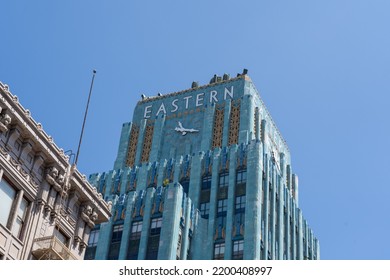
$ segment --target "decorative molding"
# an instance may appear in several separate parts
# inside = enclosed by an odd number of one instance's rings
[[[135,162],[136,153],[137,147],[138,138],[139,134],[139,126],[134,124],[132,124],[132,126],[130,136],[128,151],[126,163],[126,165],[130,167],[134,166]]]
[[[232,101],[231,106],[230,118],[229,125],[229,137],[228,144],[229,146],[233,144],[238,144],[239,133],[240,119],[240,99]]]
[[[145,128],[143,146],[142,153],[141,162],[148,162],[152,145],[153,136],[154,126],[151,122],[148,121],[146,126]]]
[[[12,119],[9,114],[5,114],[7,113],[0,115],[0,132],[6,132],[9,128],[10,122],[11,124]]]
[[[224,114],[224,109],[223,105],[221,106],[216,106],[214,117],[214,123],[212,143],[212,148],[221,147],[222,145],[223,134]]]

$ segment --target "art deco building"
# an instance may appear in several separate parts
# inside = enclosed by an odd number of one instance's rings
[[[320,259],[319,244],[298,206],[298,177],[293,173],[289,149],[272,119],[252,81],[245,70],[235,78],[214,76],[208,85],[200,86],[195,81],[191,88],[178,92],[150,97],[143,96],[135,108],[132,122],[123,124],[116,161],[113,170],[91,175],[90,182],[103,194],[105,199],[112,202],[112,217],[109,222],[95,227],[91,234],[85,259],[286,259]]]
[[[83,175],[69,163],[69,159],[62,149],[57,148],[51,137],[44,132],[41,124],[35,122],[32,118],[30,112],[21,106],[17,96],[11,94],[7,85],[0,82],[0,260],[11,259],[83,259],[91,230],[97,224],[108,221],[110,214],[109,206],[95,188],[91,186]]]

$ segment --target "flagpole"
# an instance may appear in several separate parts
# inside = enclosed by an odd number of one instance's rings
[[[76,166],[78,161],[79,154],[82,141],[86,120],[88,112],[89,105],[92,92],[94,80],[96,72],[96,70],[93,70],[93,74],[90,87],[88,99],[85,111],[84,118],[81,131],[80,136],[78,147],[75,159],[74,166]]]

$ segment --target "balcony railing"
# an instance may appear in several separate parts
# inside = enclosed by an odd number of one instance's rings
[[[76,260],[76,258],[71,252],[59,239],[54,236],[46,237],[39,238],[34,240],[32,253],[37,259],[42,260]]]

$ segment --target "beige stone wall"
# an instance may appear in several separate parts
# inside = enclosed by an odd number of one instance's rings
[[[8,86],[0,82],[0,181],[4,180],[15,192],[7,223],[0,225],[0,259],[23,259],[48,258],[83,259],[90,232],[95,224],[107,221],[110,215],[109,206],[85,178],[69,160],[64,151],[56,146],[52,137],[47,135],[40,124],[32,118],[30,112],[20,105],[18,98],[10,93]],[[22,212],[19,207],[27,202],[28,207]],[[15,233],[15,229],[22,228],[21,232]]]

